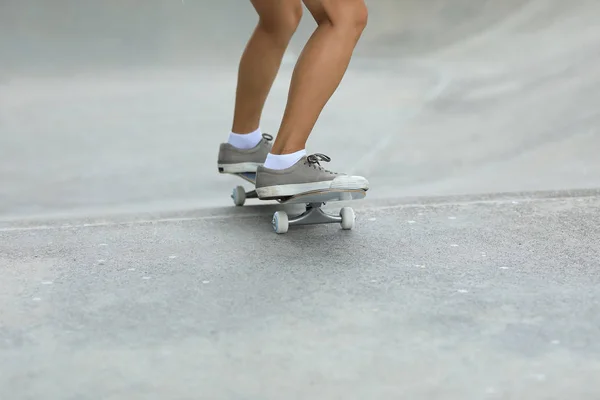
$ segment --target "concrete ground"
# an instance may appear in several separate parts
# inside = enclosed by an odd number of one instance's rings
[[[48,2],[4,2],[0,16],[0,290],[0,398],[13,399],[315,399],[415,398],[427,399],[598,399],[600,366],[600,210],[600,52],[600,6],[592,1],[502,1],[435,0],[369,1],[370,22],[347,75],[316,126],[307,151],[331,155],[331,168],[366,175],[372,184],[367,199],[351,203],[357,213],[357,227],[349,233],[334,225],[294,228],[284,236],[272,233],[269,218],[282,206],[254,201],[239,209],[231,204],[230,189],[243,181],[216,174],[216,149],[230,129],[237,58],[255,21],[250,5],[232,0],[213,2]],[[266,106],[262,130],[276,134],[294,61],[313,26],[307,12]]]

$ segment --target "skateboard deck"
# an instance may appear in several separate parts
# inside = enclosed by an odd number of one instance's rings
[[[256,183],[256,173],[234,173],[233,175],[239,176],[241,178],[253,184],[254,186]]]
[[[315,203],[325,203],[339,201],[347,201],[364,198],[366,195],[366,191],[361,189],[349,190],[326,189],[324,190],[317,190],[280,198],[275,200],[282,204],[293,204],[304,203],[308,204]]]
[[[276,233],[286,233],[290,226],[301,225],[332,223],[340,223],[343,230],[350,230],[354,227],[355,219],[355,215],[353,209],[349,207],[342,207],[338,215],[328,214],[320,208],[328,202],[357,200],[365,197],[367,191],[360,189],[345,190],[341,189],[323,189],[310,191],[291,196],[269,199],[274,200],[281,204],[305,204],[305,211],[297,216],[289,217],[285,211],[277,211],[273,216],[272,222],[273,228]],[[231,196],[235,205],[242,206],[247,198],[258,198],[255,190],[247,192],[242,186],[237,186],[233,191]],[[254,185],[256,184],[256,173],[232,173],[235,175]]]

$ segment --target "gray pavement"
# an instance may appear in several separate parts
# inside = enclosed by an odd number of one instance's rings
[[[600,272],[600,133],[600,26],[600,6],[592,1],[502,1],[432,0],[370,1],[370,24],[343,83],[318,122],[307,149],[331,155],[333,168],[366,175],[373,186],[365,200],[352,203],[358,215],[356,230],[347,233],[334,226],[295,228],[282,237],[271,232],[270,215],[282,206],[253,202],[235,209],[227,195],[239,181],[216,174],[216,148],[230,128],[237,59],[255,19],[248,3],[235,1],[25,2],[9,1],[0,6],[0,399],[239,399],[319,398],[510,399],[598,399],[600,364]],[[262,130],[276,133],[293,63],[312,26],[307,12],[266,107]]]

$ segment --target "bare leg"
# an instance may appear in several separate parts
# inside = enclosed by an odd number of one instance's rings
[[[265,0],[250,0],[259,15],[259,21],[245,49],[240,61],[234,113],[232,131],[241,134],[252,132],[259,128],[261,114],[267,97],[280,67],[283,56],[291,38],[298,26],[302,16],[302,5],[300,0],[285,0],[281,1]]]
[[[278,135],[272,149],[272,154],[288,154],[304,149],[307,140],[322,110],[338,86],[349,64],[354,49],[367,23],[367,9],[363,0],[302,0],[317,22],[318,26],[305,47],[299,58],[293,74],[287,104]]]

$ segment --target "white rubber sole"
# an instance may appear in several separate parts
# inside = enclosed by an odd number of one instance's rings
[[[261,163],[245,162],[246,163],[228,164],[218,164],[219,171],[223,173],[233,173],[231,174],[240,173],[256,172],[259,165],[263,165]]]
[[[341,190],[368,190],[368,180],[362,177],[352,176],[340,176],[331,181],[313,182],[309,183],[295,184],[278,185],[259,188],[256,188],[256,192],[259,198],[275,198],[295,195],[307,192],[318,190],[338,189]]]

